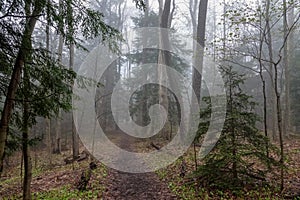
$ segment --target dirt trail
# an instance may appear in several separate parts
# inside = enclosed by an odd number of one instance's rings
[[[168,200],[179,199],[175,195],[171,193],[166,183],[161,182],[155,173],[132,174],[118,171],[113,169],[109,169],[107,182],[106,184],[107,190],[103,195],[103,199],[108,200],[132,200],[130,199],[139,200],[148,200],[155,199],[164,200]],[[113,133],[114,137],[118,136],[118,146],[129,151],[135,150],[133,145],[135,141],[133,137],[128,137],[124,134],[118,133]]]

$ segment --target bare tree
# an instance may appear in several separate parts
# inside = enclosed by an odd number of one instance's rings
[[[266,82],[265,78],[263,74],[264,70],[264,65],[262,60],[263,58],[263,48],[265,39],[266,31],[266,26],[262,29],[260,29],[260,33],[259,48],[258,63],[259,61],[259,74],[262,84],[263,103],[263,115],[264,133],[267,138],[269,137],[268,132],[267,113],[267,99],[266,86]],[[267,140],[266,147],[266,154],[269,159],[269,143]],[[262,27],[262,15],[260,15],[260,27]],[[261,10],[261,7],[259,1],[258,4],[258,10]],[[269,165],[268,166],[269,168]]]
[[[276,94],[274,90],[274,83],[273,81],[275,76],[272,62],[268,62],[269,64],[270,83],[267,84],[269,85],[268,89],[270,93],[269,104],[271,108],[271,113],[272,121],[271,119],[272,127],[272,136],[275,141],[276,139],[277,128],[276,125],[277,120],[276,107],[276,103],[275,98],[276,100]],[[272,32],[270,14],[271,4],[271,0],[266,0],[265,22],[266,24],[266,34],[265,36],[266,40],[265,42],[267,45],[269,56],[268,60],[271,61],[275,60],[274,59],[273,50],[273,43]]]

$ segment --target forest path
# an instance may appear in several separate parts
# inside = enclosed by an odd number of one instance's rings
[[[105,184],[107,189],[103,195],[103,199],[106,200],[150,200],[154,199],[165,200],[169,200],[178,199],[169,189],[167,183],[160,181],[157,175],[153,172],[149,173],[135,174],[123,172],[118,171],[113,169],[108,169],[108,175],[107,180]],[[128,151],[132,151],[134,149],[134,145],[135,139],[132,137],[128,137],[124,134],[117,132],[113,132],[114,137],[117,137],[117,144],[119,147]]]

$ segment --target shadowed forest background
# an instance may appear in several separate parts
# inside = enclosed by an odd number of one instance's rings
[[[296,0],[245,0],[241,1],[221,0],[90,0],[2,0],[0,7],[0,199],[283,199],[300,199],[300,100],[300,41],[299,36],[300,2]],[[96,86],[95,103],[96,120],[110,140],[119,147],[128,151],[141,153],[159,151],[181,131],[182,109],[181,101],[188,100],[188,95],[183,92],[177,96],[169,89],[159,84],[138,85],[137,79],[153,80],[152,76],[145,76],[147,62],[169,66],[184,76],[184,80],[175,80],[162,68],[158,67],[159,83],[165,81],[181,90],[181,83],[188,80],[192,83],[189,88],[195,92],[196,100],[200,105],[199,120],[194,122],[197,126],[196,136],[188,151],[168,167],[150,173],[132,174],[111,169],[95,158],[94,139],[91,149],[87,150],[81,141],[75,126],[72,101],[74,84],[84,89],[91,85]],[[212,108],[216,97],[210,95],[208,84],[215,84],[206,82],[194,66],[204,73],[207,56],[212,60],[223,79],[226,93],[223,97],[226,107],[225,121],[218,142],[205,158],[199,159],[198,155],[211,121],[212,112],[221,113],[221,108]],[[96,81],[76,74],[87,55],[100,44],[104,45],[120,57],[109,65],[100,79]],[[162,129],[156,135],[146,139],[135,138],[124,133],[117,124],[132,121],[140,126],[147,126],[151,121],[149,116],[150,108],[159,103],[167,112],[167,120]],[[130,98],[128,106],[131,118],[126,117],[120,112],[115,118],[112,113],[111,101],[115,86],[121,79],[124,84],[122,90],[134,87],[138,88]],[[127,42],[134,36],[127,34],[133,30],[145,27],[157,27],[169,29],[170,34],[165,36],[161,46],[166,49],[172,46],[173,52],[148,47],[153,41],[146,35],[164,33],[136,32],[132,43]],[[183,42],[182,38],[191,38],[199,44]],[[193,62],[187,63],[183,56],[190,56]],[[190,44],[192,51],[185,50]],[[131,53],[121,54],[124,49]]]

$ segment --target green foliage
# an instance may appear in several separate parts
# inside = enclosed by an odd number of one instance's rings
[[[147,29],[147,32],[140,32],[134,41],[134,48],[131,54],[127,55],[133,67],[131,71],[132,72],[131,77],[127,79],[127,84],[131,86],[135,85],[137,79],[142,79],[147,77],[147,79],[156,81],[156,75],[150,73],[150,69],[147,65],[147,63],[157,63],[159,55],[159,50],[155,49],[155,47],[151,48],[143,48],[146,46],[152,46],[158,42],[156,41],[150,41],[157,37],[147,37],[147,35],[155,35],[159,33],[154,29]],[[142,87],[133,94],[130,101],[130,111],[132,116],[142,117],[144,125],[148,124],[150,119],[148,115],[149,108],[153,105],[158,103],[158,96],[159,86],[154,84],[149,84]],[[132,20],[136,28],[155,27],[159,26],[159,15],[150,9],[147,16],[143,12],[137,17],[132,17]],[[178,100],[170,90],[167,90],[168,102],[168,120],[172,126],[176,127],[180,120],[180,107],[178,103]],[[189,73],[189,67],[187,63],[176,54],[176,53],[170,53],[170,66],[181,74],[186,75]],[[170,30],[175,32],[169,35],[175,36],[172,39],[176,44],[171,47],[176,51],[178,51],[178,55],[187,54],[184,47],[187,44],[183,44],[182,41],[176,39],[176,30]],[[182,80],[170,80],[170,84],[175,88],[178,88],[182,86],[181,82]],[[142,113],[143,116],[138,116]],[[135,67],[136,65],[140,67]]]
[[[8,86],[13,76],[13,70],[20,51],[24,53],[24,64],[21,80],[18,84],[18,88],[16,96],[14,100],[15,104],[10,125],[9,136],[7,142],[6,154],[9,155],[20,147],[18,140],[20,139],[19,134],[23,129],[22,113],[25,101],[28,104],[29,112],[26,122],[26,127],[30,127],[35,124],[36,116],[48,117],[52,117],[57,115],[60,109],[67,111],[71,110],[72,87],[76,74],[74,71],[66,69],[45,47],[45,42],[42,40],[45,36],[45,32],[41,33],[44,27],[40,25],[38,29],[33,26],[33,30],[28,30],[28,22],[33,16],[39,19],[37,23],[48,24],[50,31],[56,30],[57,33],[63,36],[67,46],[73,43],[78,47],[85,49],[83,45],[83,39],[88,39],[96,37],[100,37],[102,42],[109,45],[112,50],[117,51],[116,43],[123,39],[118,30],[108,25],[104,21],[104,15],[100,12],[93,9],[89,4],[82,0],[64,0],[60,1],[48,0],[36,0],[32,1],[16,0],[6,0],[0,2],[0,64],[0,111],[2,111],[5,98],[8,90]],[[41,138],[30,138],[29,145],[34,145]],[[98,84],[90,81],[81,79],[82,85],[87,84]],[[141,6],[142,1],[137,1],[137,5]],[[26,80],[24,79],[26,69]]]
[[[226,200],[233,199],[259,199],[263,200],[278,199],[283,199],[283,197],[281,196],[279,188],[271,187],[267,184],[263,185],[257,185],[257,187],[246,187],[250,185],[248,185],[241,190],[240,189],[216,188],[207,187],[203,187],[200,177],[195,177],[195,175],[192,171],[194,168],[194,153],[193,148],[190,148],[184,157],[187,165],[188,166],[187,170],[189,173],[184,177],[180,177],[179,175],[181,168],[181,163],[182,165],[180,158],[166,168],[156,171],[156,173],[163,182],[167,182],[170,189],[179,199],[186,199],[190,200],[199,199],[213,200],[218,199]]]
[[[21,136],[16,128],[12,127],[11,127],[9,131],[8,138],[7,137],[5,152],[5,156],[10,156],[15,152],[21,149],[22,145],[21,141]]]
[[[70,110],[72,107],[71,103],[72,93],[72,84],[76,76],[75,72],[67,69],[56,61],[47,56],[47,52],[43,50],[39,50],[33,54],[33,58],[31,64],[26,66],[28,68],[30,79],[30,89],[25,95],[21,87],[19,90],[19,98],[22,99],[26,98],[30,104],[32,109],[31,113],[31,117],[35,118],[36,116],[49,117],[56,116],[60,108],[66,111]]]
[[[54,189],[50,189],[49,191],[37,192],[32,195],[33,200],[34,199],[53,200],[61,199],[68,200],[81,198],[82,199],[100,199],[102,194],[104,190],[104,187],[99,184],[97,185],[93,185],[93,189],[83,191],[79,191],[75,189],[73,189],[71,185],[67,185],[60,188]],[[2,199],[17,199],[21,198],[20,195],[16,195],[12,197],[5,197]]]
[[[95,190],[90,190],[82,191],[74,190],[69,186],[64,186],[64,187],[57,189],[51,190],[47,192],[39,192],[34,194],[34,198],[39,199],[49,200],[66,199],[76,199],[80,198],[87,199],[98,199],[100,198],[103,191],[103,188],[95,188]]]
[[[105,186],[103,183],[108,172],[106,166],[101,164],[97,165],[97,169],[93,170],[92,177],[85,191],[80,191],[75,187],[75,183],[80,175],[80,171],[84,170],[88,167],[89,163],[87,160],[73,165],[60,165],[59,161],[55,167],[46,165],[45,164],[48,158],[44,156],[41,156],[37,164],[36,168],[32,170],[33,178],[40,178],[45,179],[45,182],[37,183],[42,185],[46,184],[48,189],[46,191],[41,189],[39,186],[35,187],[32,191],[32,199],[50,199],[54,200],[63,199],[101,199],[102,195],[105,190]],[[6,179],[1,182],[2,189],[4,189],[4,191],[8,191],[18,186],[21,182],[21,178],[19,174],[20,170],[16,168],[11,172],[10,177]],[[22,193],[20,191],[16,193],[8,192],[4,194],[6,196],[1,196],[1,200],[7,199],[22,199]],[[54,177],[59,177],[59,174],[71,175],[62,180],[58,180],[58,182],[48,182],[47,179]],[[65,156],[59,155],[55,155],[57,160],[61,160]]]
[[[12,71],[17,54],[22,41],[25,41],[23,37],[23,32],[26,19],[26,10],[33,10],[38,6],[42,7],[43,12],[39,16],[42,21],[46,12],[48,24],[64,37],[67,44],[74,43],[78,46],[82,46],[78,38],[82,35],[85,39],[101,36],[102,42],[107,42],[112,49],[116,50],[116,42],[121,39],[120,32],[104,23],[103,14],[88,7],[87,4],[80,0],[72,1],[68,0],[60,1],[60,5],[57,1],[26,1],[26,3],[22,1],[8,1],[1,2],[0,13],[4,14],[0,18],[0,34],[1,38],[0,59],[1,64],[0,73],[0,98],[2,99],[6,94]],[[19,87],[17,102],[19,106],[26,95],[32,109],[31,117],[40,116],[47,117],[55,115],[60,108],[67,110],[71,109],[70,103],[72,91],[71,86],[76,75],[75,72],[66,69],[58,63],[54,57],[47,56],[49,52],[41,47],[37,48],[35,47],[43,45],[33,37],[27,40],[26,48],[26,61],[25,65],[28,71],[30,78],[30,90],[28,94],[24,94],[24,90]],[[19,113],[14,115],[18,117]]]
[[[89,39],[94,38],[100,36],[103,42],[107,42],[110,47],[116,48],[116,42],[122,38],[118,30],[108,25],[104,21],[104,16],[102,13],[91,8],[85,3],[81,0],[69,1],[71,0],[63,0],[60,5],[57,1],[48,1],[47,8],[49,13],[49,17],[47,19],[52,27],[53,27],[61,34],[65,37],[67,44],[74,43],[79,47],[85,48],[78,42],[80,41],[78,36],[82,35],[85,39]]]
[[[204,163],[199,167],[195,173],[202,185],[214,188],[237,190],[241,189],[245,185],[255,186],[257,182],[266,182],[265,176],[269,172],[270,166],[279,165],[273,157],[267,157],[266,150],[266,144],[271,152],[276,153],[276,148],[270,144],[267,138],[261,134],[256,127],[256,123],[259,119],[257,115],[253,111],[256,104],[255,102],[251,101],[251,97],[245,94],[240,87],[244,81],[243,76],[232,70],[232,67],[225,68],[224,66],[221,70],[227,91],[227,110],[225,122],[221,136],[215,147],[209,155],[204,159]],[[200,138],[205,134],[208,128],[211,110],[210,98],[204,98],[204,100],[209,106],[201,112],[201,121],[198,132]]]

